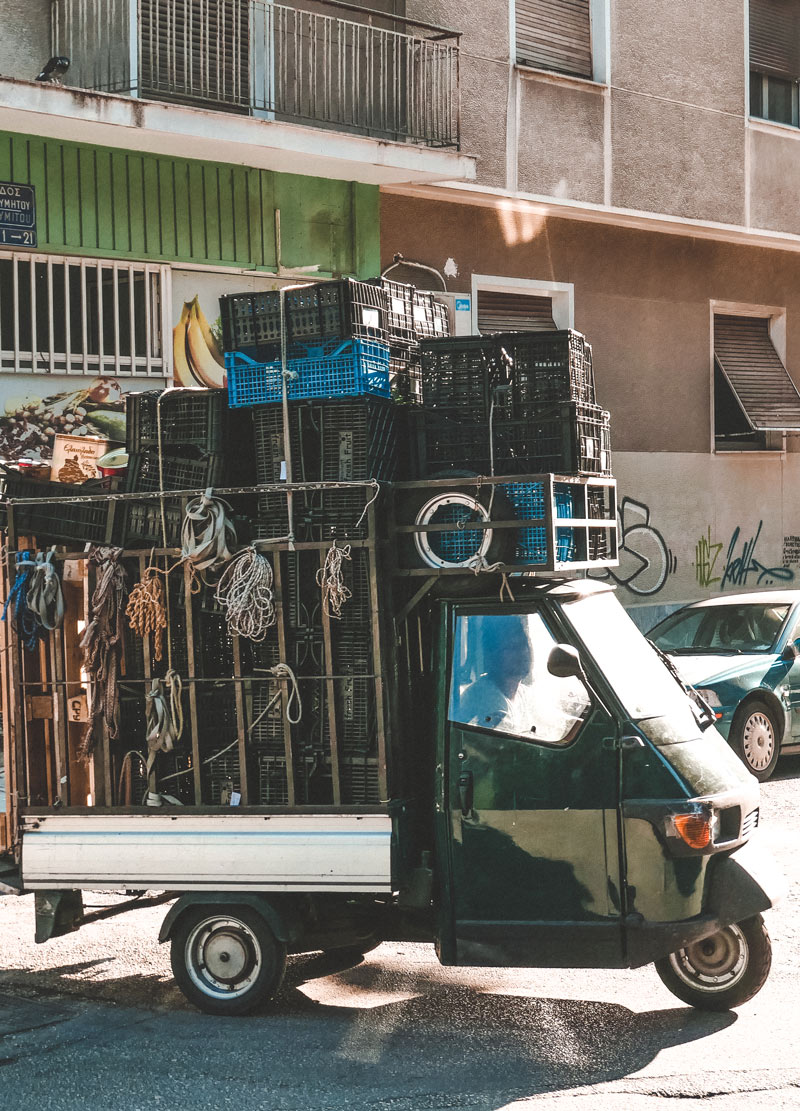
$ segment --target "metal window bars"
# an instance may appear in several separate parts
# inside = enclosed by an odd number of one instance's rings
[[[0,373],[83,374],[93,376],[144,376],[163,377],[167,371],[163,337],[169,334],[169,278],[166,266],[34,254],[0,252]]]

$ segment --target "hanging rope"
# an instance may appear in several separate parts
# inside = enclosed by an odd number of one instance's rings
[[[272,567],[266,557],[257,552],[254,546],[249,546],[233,557],[227,565],[219,581],[214,597],[225,608],[229,631],[233,635],[243,636],[255,642],[264,641],[268,628],[275,624],[276,616],[272,587],[273,581]]]
[[[96,569],[96,584],[91,598],[90,611],[91,618],[80,643],[84,651],[84,666],[89,676],[91,696],[91,718],[84,734],[83,747],[86,755],[91,755],[100,739],[113,740],[119,736],[119,701],[117,691],[119,669],[123,648],[123,606],[126,590],[124,569],[120,561],[123,549],[107,547],[92,547],[89,554],[88,565]]]
[[[151,635],[153,639],[155,661],[161,661],[163,653],[163,637],[167,624],[163,586],[160,569],[151,565],[144,571],[141,581],[135,585],[130,594],[125,612],[132,630],[141,638]]]
[[[232,558],[231,550],[236,544],[236,531],[228,515],[232,511],[229,503],[213,496],[210,487],[203,495],[190,501],[187,507],[182,527],[182,559],[189,563],[193,575],[205,581],[205,573],[212,573]]]
[[[40,637],[46,632],[28,606],[28,596],[32,578],[36,565],[30,551],[18,552],[15,558],[15,576],[14,583],[5,602],[2,613],[2,620],[6,620],[9,609],[11,610],[12,620],[26,648],[31,651],[35,650]]]
[[[287,722],[294,725],[299,724],[302,717],[302,701],[296,677],[291,667],[283,662],[279,662],[275,666],[267,668],[255,668],[254,670],[271,674],[279,680],[283,678],[289,679],[290,687],[289,697],[286,702],[284,712]],[[268,704],[251,724],[248,730],[248,736],[281,698],[281,689],[279,688]],[[294,702],[297,708],[296,716],[293,716],[291,707]]]
[[[345,585],[342,573],[342,564],[344,560],[351,561],[351,548],[349,544],[339,548],[335,540],[327,553],[324,564],[316,573],[316,580],[322,591],[322,605],[323,611],[328,618],[340,619],[343,606],[352,596],[352,591]]]
[[[182,691],[182,681],[175,671],[169,671],[164,679],[154,678],[150,690],[147,694],[147,742],[148,748],[147,771],[149,775],[158,753],[171,751],[182,735],[184,725],[181,699]]]
[[[53,562],[55,548],[51,549],[46,555],[41,552],[37,553],[35,566],[31,577],[27,595],[27,605],[44,632],[54,630],[62,625],[64,617],[64,602],[60,580]]]

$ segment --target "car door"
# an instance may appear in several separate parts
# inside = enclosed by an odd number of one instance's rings
[[[449,870],[439,954],[445,963],[522,966],[613,966],[622,962],[617,806],[619,758],[612,721],[577,678],[555,678],[547,670],[547,656],[559,639],[543,613],[460,613],[453,614],[451,659],[447,703],[445,801]]]

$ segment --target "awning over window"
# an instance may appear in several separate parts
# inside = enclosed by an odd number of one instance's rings
[[[728,316],[716,315],[714,319],[714,347],[716,361],[728,382],[746,418],[754,430],[800,431],[800,395],[778,355],[769,337],[769,321],[765,318]]]
[[[500,292],[478,289],[478,331],[482,334],[511,331],[551,331],[556,329],[552,313],[552,300],[548,297]]]

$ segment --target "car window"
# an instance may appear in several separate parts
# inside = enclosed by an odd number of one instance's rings
[[[564,744],[572,740],[591,707],[591,699],[584,685],[576,677],[558,678],[547,672],[547,659],[556,641],[540,614],[469,615],[457,617],[451,688],[449,718],[454,722],[548,744]]]
[[[664,651],[677,653],[724,652],[765,652],[772,648],[791,607],[787,604],[743,603],[725,603],[719,605],[681,611],[668,617],[651,631],[650,638]]]

